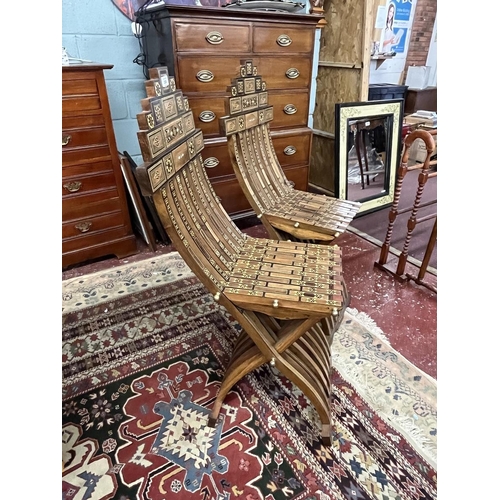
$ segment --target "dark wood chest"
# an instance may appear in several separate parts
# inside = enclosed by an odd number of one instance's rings
[[[136,253],[136,239],[132,229],[112,123],[106,86],[103,71],[112,68],[112,65],[81,64],[62,67],[62,268],[107,255],[114,255],[120,258]]]

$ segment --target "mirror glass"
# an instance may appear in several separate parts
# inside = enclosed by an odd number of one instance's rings
[[[403,99],[387,101],[373,101],[354,103],[342,103],[336,105],[336,184],[336,197],[362,203],[359,213],[378,210],[392,203],[394,197],[395,179],[401,147],[402,106]]]

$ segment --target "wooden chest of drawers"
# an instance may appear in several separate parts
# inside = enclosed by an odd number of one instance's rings
[[[122,175],[116,146],[103,70],[112,68],[112,65],[81,64],[62,67],[62,268],[107,255],[114,255],[121,258],[137,252],[136,239],[132,229]]]
[[[274,108],[274,119],[270,125],[275,149],[287,176],[299,190],[307,190],[312,131],[307,127],[308,119],[315,32],[320,16],[218,8],[168,5],[153,8],[136,16],[142,28],[141,42],[145,60],[145,77],[149,68],[156,66],[167,66],[176,79],[176,84],[188,98],[194,114],[196,127],[202,130],[205,139],[204,162],[213,186],[225,209],[235,219],[254,214],[236,179],[228,156],[226,139],[220,135],[219,119],[226,114],[227,89],[233,79],[238,77],[242,59],[252,59],[267,85],[270,103]]]

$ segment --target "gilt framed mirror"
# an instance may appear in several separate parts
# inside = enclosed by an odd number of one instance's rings
[[[360,202],[361,207],[357,215],[382,209],[393,202],[396,176],[402,147],[403,99],[346,103],[337,103],[335,107],[336,136],[335,149],[336,170],[335,175],[335,194],[337,198]]]

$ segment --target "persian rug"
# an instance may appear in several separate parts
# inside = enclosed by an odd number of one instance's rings
[[[349,308],[332,345],[331,410],[334,414],[333,445],[325,448],[319,440],[320,422],[313,407],[300,391],[270,366],[263,366],[240,381],[226,397],[216,428],[207,427],[207,418],[240,326],[211,296],[176,252],[158,257],[62,282],[62,500],[146,499],[155,500],[420,500],[437,499],[437,383],[394,350],[378,327],[363,313]]]

